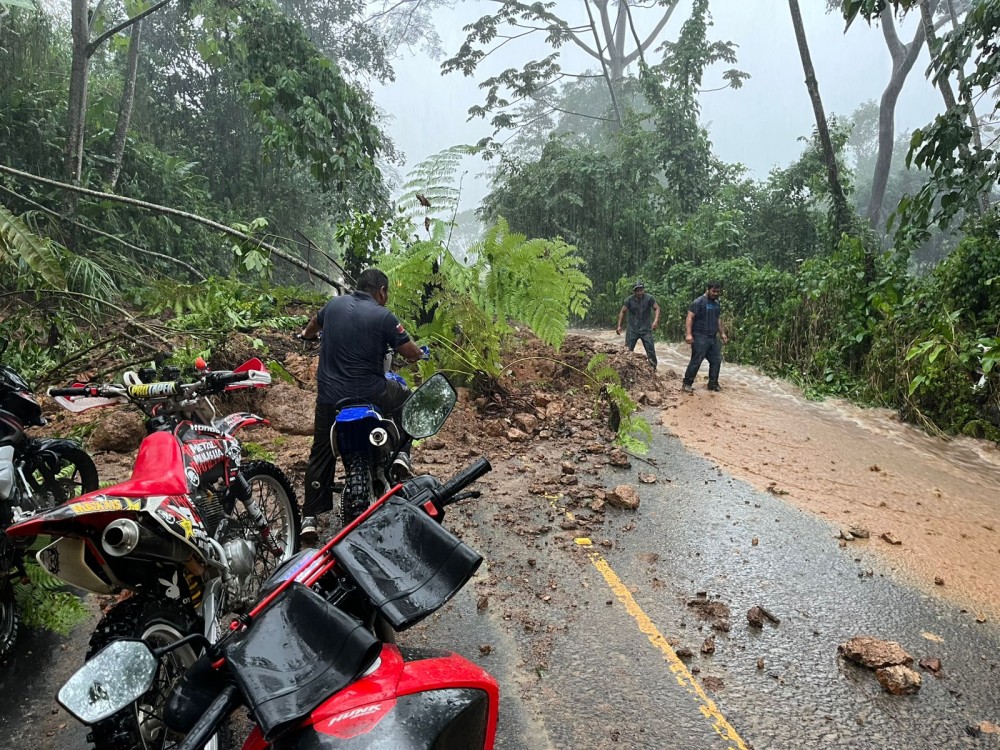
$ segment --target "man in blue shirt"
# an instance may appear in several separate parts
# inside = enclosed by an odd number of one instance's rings
[[[384,414],[396,416],[410,392],[397,382],[385,378],[385,356],[392,349],[412,363],[420,359],[423,353],[412,341],[394,314],[385,307],[389,294],[389,280],[381,270],[371,268],[362,272],[357,281],[357,290],[352,294],[332,298],[310,321],[301,333],[302,338],[311,339],[323,330],[317,374],[318,393],[315,413],[314,438],[306,473],[301,540],[311,544],[317,537],[316,515],[332,509],[331,488],[336,462],[331,443],[331,431],[338,410],[335,406],[345,398],[375,404]]]
[[[660,308],[652,296],[645,293],[644,282],[640,279],[635,282],[632,295],[625,300],[619,314],[616,331],[620,336],[626,313],[628,317],[625,346],[629,351],[633,351],[637,342],[641,340],[646,352],[647,358],[655,371],[657,364],[657,359],[654,346],[653,331],[657,327],[660,313]]]
[[[722,350],[718,338],[725,343],[728,339],[721,322],[721,304],[718,300],[722,290],[721,281],[715,280],[708,282],[705,294],[699,297],[690,305],[686,320],[686,342],[692,346],[692,354],[683,379],[683,391],[693,393],[693,383],[703,361],[707,358],[709,362],[709,375],[708,390],[715,391],[721,390],[718,380],[722,361]]]

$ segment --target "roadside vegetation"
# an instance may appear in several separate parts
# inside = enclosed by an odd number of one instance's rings
[[[26,3],[0,0],[0,320],[16,341],[6,356],[39,387],[80,377],[102,379],[127,366],[170,358],[182,364],[241,335],[266,359],[266,329],[293,332],[334,288],[348,288],[361,267],[378,262],[395,280],[390,305],[436,353],[431,366],[485,391],[504,374],[510,337],[523,326],[557,349],[571,321],[610,326],[633,278],[641,275],[663,309],[662,337],[680,339],[685,307],[711,277],[724,279],[730,358],[791,379],[816,396],[834,394],[888,407],[931,429],[1000,439],[999,307],[1000,246],[993,122],[992,98],[1000,63],[989,41],[1000,22],[1000,2],[953,3],[954,20],[943,3],[830,2],[830,10],[853,20],[849,33],[879,36],[867,23],[894,25],[903,14],[929,13],[935,35],[898,40],[894,54],[931,46],[932,76],[943,92],[942,115],[916,132],[899,134],[891,128],[891,95],[845,116],[818,114],[799,160],[759,180],[715,155],[700,116],[700,98],[719,81],[734,97],[745,80],[733,43],[713,39],[709,0],[696,0],[672,39],[629,32],[603,47],[599,74],[564,81],[557,51],[483,82],[487,99],[470,114],[490,119],[497,135],[473,147],[454,147],[411,170],[405,181],[393,175],[400,158],[369,92],[370,81],[392,79],[392,58],[400,44],[439,47],[430,17],[404,2],[371,20],[358,5],[341,2],[110,4],[88,17],[86,2],[74,0],[67,19]],[[470,236],[459,216],[459,161],[472,152],[493,158],[493,189],[477,212],[482,231]],[[443,70],[476,76],[481,58],[516,13],[505,3],[468,30],[469,40]],[[562,29],[566,40],[581,31],[539,6],[522,10]],[[887,92],[910,71],[901,62]],[[524,107],[511,114],[512,91]]]

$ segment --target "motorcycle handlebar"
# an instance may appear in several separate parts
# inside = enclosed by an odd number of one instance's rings
[[[492,466],[488,458],[482,457],[453,477],[439,490],[438,496],[443,507],[457,501],[456,495],[467,486],[492,470]]]
[[[239,703],[240,698],[235,685],[229,683],[213,701],[206,711],[193,727],[180,744],[175,746],[175,750],[201,750],[211,739],[216,733],[230,713]]]
[[[172,396],[177,395],[180,391],[180,384],[176,382],[156,382],[145,384],[131,385],[127,387],[128,395],[133,398],[146,398]]]
[[[98,395],[98,390],[96,386],[89,386],[85,387],[48,388],[48,395],[52,397],[63,396],[61,397],[84,396],[94,396]]]
[[[218,371],[210,373],[207,378],[212,385],[221,386],[241,382],[248,379],[251,375],[247,372]]]

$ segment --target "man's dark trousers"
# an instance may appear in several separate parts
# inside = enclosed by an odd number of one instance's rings
[[[649,330],[642,332],[635,332],[631,329],[627,329],[626,334],[626,347],[629,351],[633,351],[637,342],[641,340],[643,344],[647,357],[651,364],[655,367],[657,364],[657,360],[654,345],[653,332]]]
[[[331,491],[336,463],[336,458],[333,452],[331,432],[339,409],[335,404],[318,402],[315,409],[314,432],[313,442],[305,477],[305,495],[302,512],[303,517],[312,516],[332,510],[333,504]],[[410,392],[394,381],[388,381],[385,393],[378,398],[368,400],[379,408],[382,414],[392,416],[399,424],[399,412]]]
[[[694,334],[693,339],[691,358],[683,379],[684,385],[693,385],[695,379],[703,361],[707,358],[709,362],[709,386],[717,386],[722,362],[722,352],[718,337],[714,335]]]

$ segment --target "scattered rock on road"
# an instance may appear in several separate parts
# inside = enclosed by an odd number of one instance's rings
[[[878,639],[870,636],[857,636],[838,646],[838,651],[844,655],[847,659],[857,664],[874,669],[902,665],[908,665],[913,662],[913,658],[897,642]]]
[[[875,674],[876,678],[886,691],[894,695],[909,695],[917,693],[921,686],[921,677],[916,671],[901,665],[876,669]]]
[[[942,670],[942,664],[939,658],[935,658],[925,657],[920,659],[919,666],[932,674],[936,677],[943,677]]]
[[[631,463],[628,454],[622,450],[617,448],[612,450],[609,456],[609,461],[611,465],[620,468],[631,468]]]
[[[750,626],[757,628],[762,628],[765,620],[769,621],[776,625],[780,624],[780,619],[763,607],[759,605],[755,605],[748,610],[747,617]]]
[[[638,510],[640,503],[640,499],[638,493],[635,488],[630,485],[623,484],[615,487],[606,497],[608,503],[613,506],[629,510]]]

